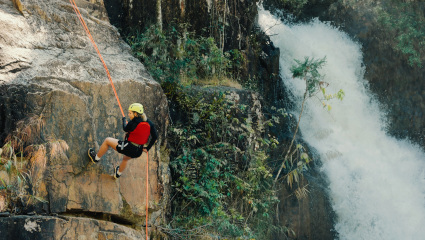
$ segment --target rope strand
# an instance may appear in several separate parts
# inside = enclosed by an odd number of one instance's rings
[[[149,175],[149,165],[148,161],[149,161],[148,155],[148,151],[146,151],[147,156],[146,167],[146,240],[148,240],[148,207],[149,203],[148,198],[149,189],[148,185]]]
[[[111,77],[109,71],[97,46],[85,22],[74,0],[70,0],[71,3],[75,12],[76,12],[77,16],[79,19],[82,25],[98,55],[105,69],[109,80],[111,84],[113,90],[120,109],[123,117],[125,117],[125,115],[120,102],[119,99],[118,95],[115,88]]]
[[[80,12],[74,0],[70,0],[74,10],[76,13],[83,27],[98,55],[106,71],[108,78],[110,82],[116,98],[123,117],[125,117],[125,115],[119,100],[118,96],[108,69],[98,48]],[[146,169],[146,231],[146,240],[148,240],[148,217],[149,195],[149,161],[148,152],[146,151],[147,156]]]

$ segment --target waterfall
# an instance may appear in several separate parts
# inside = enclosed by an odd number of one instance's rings
[[[259,15],[258,24],[270,37],[275,46],[280,48],[280,73],[286,87],[291,93],[291,97],[295,104],[301,104],[305,86],[303,80],[292,78],[289,68],[295,63],[293,59],[303,60],[306,56],[320,59],[326,56],[327,62],[320,72],[329,84],[326,92],[335,93],[342,88],[346,94],[343,101],[333,100],[329,103],[333,108],[329,111],[325,110],[317,98],[309,98],[306,102],[306,108],[300,124],[300,132],[304,140],[318,155],[317,161],[321,161],[321,171],[329,181],[329,194],[336,217],[334,226],[340,239],[357,240],[361,239],[378,240],[425,239],[425,152],[407,140],[399,140],[385,133],[386,117],[378,102],[369,91],[367,82],[364,78],[361,47],[343,32],[329,24],[314,20],[306,24],[286,24],[259,6]],[[298,117],[300,109],[295,107],[292,114]]]

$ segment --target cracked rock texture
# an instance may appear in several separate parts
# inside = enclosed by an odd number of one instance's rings
[[[106,221],[75,217],[68,217],[64,218],[41,216],[36,217],[20,216],[9,218],[8,219],[0,218],[0,234],[3,239],[62,239],[66,240],[81,239],[109,239],[132,240],[146,239],[142,231],[138,231],[128,227]]]
[[[16,122],[30,116],[41,116],[46,121],[41,135],[54,139],[62,139],[70,146],[65,156],[58,158],[50,158],[39,172],[40,180],[33,183],[32,192],[48,202],[34,206],[35,211],[39,213],[60,213],[105,214],[137,227],[144,223],[145,210],[146,154],[137,159],[131,160],[120,180],[114,180],[111,176],[114,166],[120,163],[122,156],[110,149],[98,164],[90,164],[86,152],[89,147],[97,149],[106,137],[124,138],[121,120],[122,115],[104,67],[79,21],[69,1],[63,0],[29,0],[21,1],[22,11],[18,10],[10,0],[0,0],[0,139],[3,145],[4,138],[16,128]],[[167,101],[159,84],[153,80],[141,63],[131,55],[129,46],[121,39],[117,29],[110,24],[101,0],[93,1],[75,0],[109,70],[125,115],[129,105],[134,102],[143,103],[147,115],[156,125],[160,137],[149,153],[149,207],[150,224],[163,222],[169,196],[168,167],[168,156],[161,156],[160,148],[166,145],[165,140],[166,128],[168,124],[168,110]],[[66,231],[59,227],[61,219],[41,219],[47,224],[54,225],[51,231]],[[63,226],[75,229],[84,226],[75,219]],[[125,239],[141,239],[130,234]],[[0,225],[9,224],[2,218]],[[97,234],[101,235],[101,230],[92,230]],[[98,228],[101,224],[91,224]]]

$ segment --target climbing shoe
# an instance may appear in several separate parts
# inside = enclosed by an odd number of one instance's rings
[[[88,153],[88,155],[90,159],[93,163],[96,163],[100,161],[98,160],[96,160],[96,154],[94,150],[95,149],[89,148]]]
[[[119,166],[116,166],[114,170],[114,175],[113,175],[115,179],[118,179],[121,175],[121,173],[119,173]]]

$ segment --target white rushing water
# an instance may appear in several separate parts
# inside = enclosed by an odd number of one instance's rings
[[[332,206],[336,214],[335,227],[340,239],[357,240],[361,239],[374,240],[405,240],[425,239],[425,153],[418,147],[407,141],[398,140],[385,133],[385,116],[367,89],[367,83],[363,78],[362,53],[359,45],[353,41],[344,33],[328,24],[315,20],[308,24],[296,25],[285,24],[259,6],[259,25],[270,37],[275,46],[280,48],[280,70],[285,85],[294,96],[294,101],[300,105],[306,84],[300,79],[293,79],[289,69],[294,63],[293,59],[303,60],[306,56],[318,59],[326,56],[327,62],[320,72],[330,84],[326,92],[335,93],[342,88],[346,94],[343,101],[331,100],[332,110],[328,112],[316,98],[309,98],[306,103],[306,108],[301,121],[300,130],[304,140],[317,152],[323,164],[321,170],[329,180],[329,190]],[[292,113],[298,117],[299,108]]]

